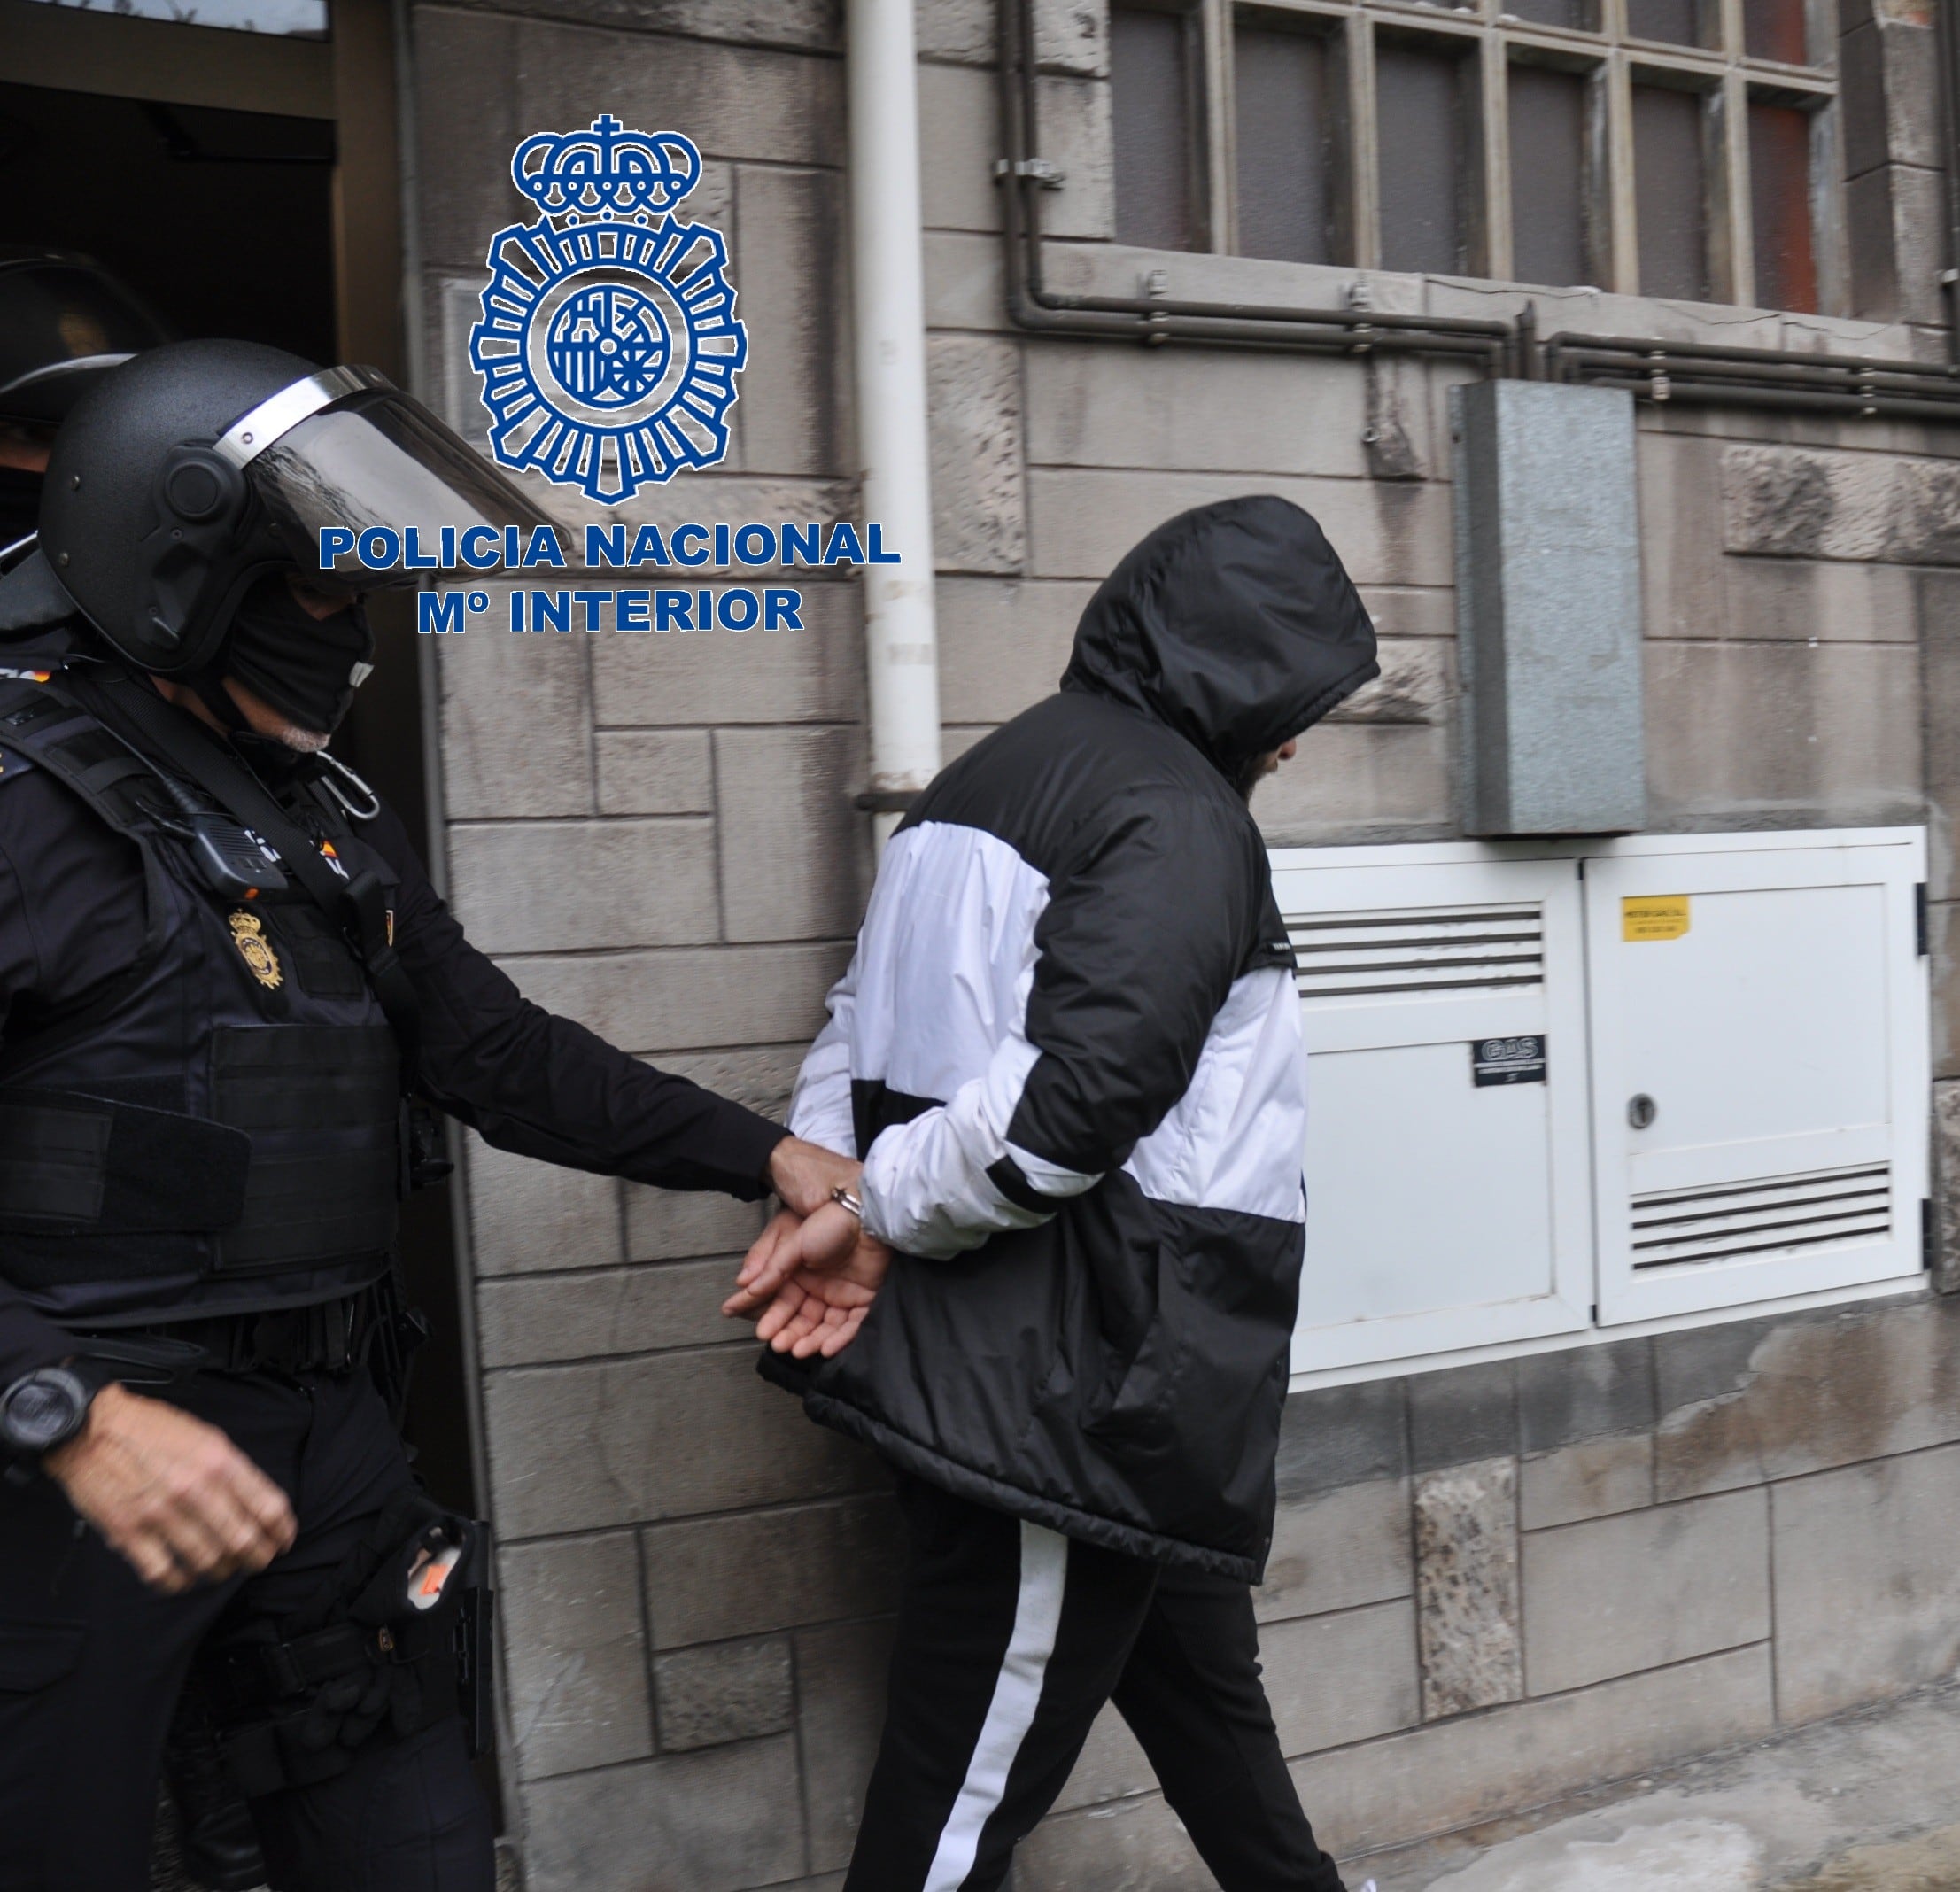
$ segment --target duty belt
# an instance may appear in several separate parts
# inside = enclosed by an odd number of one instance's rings
[[[392,1315],[393,1299],[377,1284],[353,1295],[304,1307],[207,1317],[137,1328],[77,1333],[85,1357],[148,1365],[146,1342],[190,1364],[190,1369],[244,1374],[262,1370],[341,1373],[362,1363],[377,1330]]]

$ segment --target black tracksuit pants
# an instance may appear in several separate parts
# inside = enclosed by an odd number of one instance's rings
[[[195,1650],[236,1597],[245,1609],[281,1617],[311,1599],[410,1472],[380,1399],[365,1372],[341,1376],[198,1375],[167,1397],[225,1431],[291,1497],[300,1526],[296,1546],[259,1575],[169,1597],[143,1587],[128,1564],[81,1524],[58,1488],[39,1476],[24,1487],[0,1480],[0,1892],[145,1892],[161,1757],[171,1718]],[[314,1787],[285,1790],[252,1803],[274,1886],[291,1892],[490,1892],[495,1880],[490,1814],[470,1770],[460,1718],[399,1743],[372,1742],[347,1772]]]
[[[887,1718],[844,1892],[992,1892],[1003,1884],[1014,1848],[1057,1798],[1103,1703],[1112,1700],[1150,1757],[1167,1799],[1225,1892],[1343,1892],[1335,1862],[1319,1848],[1291,1784],[1260,1680],[1250,1588],[1097,1548],[904,1477],[899,1486],[912,1546],[888,1687]]]

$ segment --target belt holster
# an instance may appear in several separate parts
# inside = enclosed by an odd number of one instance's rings
[[[227,1771],[247,1798],[335,1778],[372,1741],[404,1740],[462,1710],[476,1753],[487,1735],[490,1613],[487,1527],[446,1513],[417,1490],[397,1494],[309,1606],[280,1622],[253,1617],[220,1633],[199,1657],[198,1680],[221,1733]],[[450,1551],[461,1552],[433,1601],[426,1586]]]

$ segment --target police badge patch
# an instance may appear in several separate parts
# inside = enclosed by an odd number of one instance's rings
[[[505,467],[535,470],[605,505],[623,504],[642,486],[719,462],[729,450],[729,417],[748,347],[720,232],[671,214],[701,178],[701,156],[692,142],[678,132],[639,133],[603,114],[585,132],[531,136],[515,149],[512,179],[542,213],[535,223],[509,226],[492,237],[486,260],[492,272],[470,340],[470,361],[482,378],[493,454]]]
[[[278,988],[283,982],[283,972],[275,949],[265,934],[260,916],[240,908],[229,914],[228,920],[235,945],[255,979],[267,989]]]

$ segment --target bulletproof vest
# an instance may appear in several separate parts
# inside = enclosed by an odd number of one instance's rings
[[[0,682],[0,796],[10,772],[43,768],[140,850],[147,912],[143,939],[128,966],[67,1012],[29,1020],[0,1048],[0,1274],[50,1319],[72,1327],[128,1325],[308,1305],[354,1291],[384,1273],[394,1239],[406,1160],[398,1043],[360,958],[334,922],[298,885],[246,898],[213,891],[154,768],[58,684]],[[298,779],[279,793],[281,805],[348,873],[374,872],[392,908],[395,877],[327,792]]]

